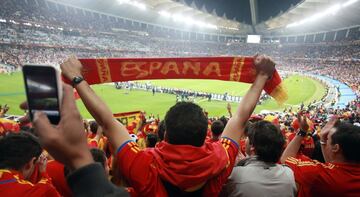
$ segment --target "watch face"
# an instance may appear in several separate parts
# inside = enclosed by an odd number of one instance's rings
[[[75,84],[81,83],[80,82],[84,79],[82,77],[74,77],[73,82]]]

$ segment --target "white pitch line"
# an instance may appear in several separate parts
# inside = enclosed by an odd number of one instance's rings
[[[202,99],[198,101],[194,100],[195,103],[199,103],[209,100],[207,99]]]

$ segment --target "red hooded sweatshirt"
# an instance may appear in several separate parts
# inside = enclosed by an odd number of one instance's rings
[[[204,146],[198,147],[187,145],[173,145],[166,142],[159,143],[155,148],[151,149],[140,150],[135,142],[129,141],[122,145],[118,150],[118,159],[120,172],[134,189],[139,196],[168,196],[163,183],[165,181],[184,191],[194,191],[203,188],[203,196],[217,196],[221,190],[222,186],[226,181],[232,170],[238,150],[237,143],[227,138],[223,138],[218,142],[205,142]]]

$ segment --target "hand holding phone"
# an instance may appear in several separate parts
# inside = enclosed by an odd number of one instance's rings
[[[53,66],[49,65],[25,65],[23,68],[23,73],[25,85],[27,99],[30,117],[32,121],[36,111],[41,111],[45,113],[52,124],[57,125],[60,121],[60,107],[62,99],[62,92],[60,72]]]

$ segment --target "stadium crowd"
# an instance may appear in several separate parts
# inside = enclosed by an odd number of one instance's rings
[[[64,97],[61,111],[62,119],[57,127],[52,127],[43,113],[37,113],[32,123],[25,116],[17,123],[1,118],[0,161],[0,191],[3,196],[17,196],[21,195],[38,196],[128,196],[269,196],[357,196],[360,192],[360,157],[360,98],[352,102],[344,109],[330,109],[322,106],[311,108],[288,109],[281,113],[251,115],[258,101],[266,81],[273,73],[275,62],[264,56],[258,56],[255,62],[258,74],[254,83],[240,102],[238,109],[233,111],[228,104],[228,117],[209,118],[199,106],[190,102],[179,102],[170,108],[163,120],[153,117],[147,118],[143,114],[125,125],[116,120],[108,107],[92,90],[85,80],[74,86],[86,107],[95,120],[89,122],[82,120],[75,104],[73,90],[66,84],[64,88]],[[81,75],[81,63],[73,58],[61,63],[62,73],[69,79]],[[9,108],[3,105],[0,111],[0,116],[4,117]],[[26,109],[26,104],[21,104],[22,109]]]
[[[210,39],[198,40],[183,40],[176,33],[162,30],[158,28],[148,28],[134,25],[125,21],[88,11],[83,11],[73,8],[40,0],[27,0],[21,3],[9,0],[2,0],[0,4],[0,48],[0,64],[18,67],[27,62],[59,64],[64,59],[71,54],[75,54],[79,57],[160,57],[211,56],[242,55],[249,56],[257,53],[270,55],[278,62],[279,68],[292,71],[307,71],[314,74],[327,75],[343,82],[351,87],[359,94],[360,84],[358,75],[360,67],[360,52],[359,31],[351,31],[347,39],[341,41],[318,43],[299,43],[247,44],[230,40],[214,40]],[[337,75],[340,71],[343,75]]]
[[[17,67],[27,62],[37,63],[58,64],[66,57],[73,53],[82,58],[101,57],[166,57],[192,56],[247,55],[258,53],[263,53],[272,55],[278,62],[279,69],[294,72],[304,72],[322,75],[326,75],[339,80],[351,87],[359,94],[359,87],[360,83],[358,75],[360,67],[360,44],[342,46],[342,42],[338,45],[318,44],[314,45],[302,44],[298,44],[294,46],[287,44],[280,47],[275,44],[269,44],[251,45],[238,43],[229,45],[225,43],[211,42],[197,42],[166,40],[167,39],[147,38],[126,34],[106,36],[100,34],[94,35],[68,36],[60,32],[54,33],[46,32],[49,30],[26,31],[26,28],[21,28],[17,31],[10,28],[1,28],[0,31],[0,63]],[[320,52],[314,54],[314,50]],[[343,75],[337,75],[340,71]]]

